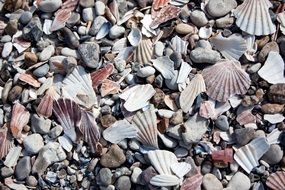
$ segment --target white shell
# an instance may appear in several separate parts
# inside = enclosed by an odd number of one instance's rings
[[[233,9],[233,13],[236,18],[236,24],[241,30],[246,32],[246,33],[259,36],[262,35],[268,35],[273,33],[277,30],[276,29],[275,25],[272,23],[271,18],[269,13],[269,9],[272,5],[270,1],[268,0],[245,0],[243,3],[234,10]]]
[[[199,34],[198,32],[199,37],[203,39],[207,39],[210,38],[210,37],[212,33],[212,27],[208,27],[204,26],[206,27],[201,27],[199,30]]]
[[[150,59],[151,60],[153,53],[153,44],[151,40],[149,39],[142,39],[137,48],[135,51],[134,58],[134,60],[141,64],[144,64],[149,63]]]
[[[197,96],[201,93],[206,91],[206,88],[204,80],[202,75],[200,74],[196,74],[194,78],[191,80],[189,84],[184,91],[183,90],[179,98],[179,102],[182,109],[185,113],[189,112]]]
[[[132,112],[140,109],[144,107],[149,104],[148,103],[149,99],[154,95],[156,91],[154,89],[151,84],[148,84],[144,85],[137,85],[127,90],[118,96],[122,99],[126,101],[124,104],[124,108],[125,107],[127,111]]]
[[[183,61],[181,64],[181,65],[178,76],[177,81],[177,83],[181,83],[179,84],[186,82],[187,79],[192,69],[192,68],[188,63]]]
[[[129,121],[124,120],[121,120],[117,121],[109,127],[103,131],[103,135],[104,139],[112,143],[116,144],[123,140],[127,138],[133,138],[137,136],[137,129],[128,122]]]
[[[247,49],[247,45],[245,39],[239,34],[233,34],[227,38],[222,36],[221,32],[220,34],[219,32],[217,35],[209,39],[215,49],[219,51],[224,57],[228,59],[232,59],[239,60],[240,57],[244,54]]]
[[[175,76],[174,69],[174,62],[167,56],[162,56],[164,57],[159,57],[156,59],[151,60],[153,64],[153,65],[155,68],[156,69],[160,72],[165,79],[171,79]]]
[[[127,47],[127,38],[122,38],[118,40],[117,40],[112,47],[112,53],[117,53],[121,51],[123,49]]]
[[[282,13],[277,14],[277,19],[280,24],[280,29],[283,35],[285,35],[285,12],[280,12]]]
[[[285,83],[284,70],[284,63],[283,59],[278,52],[275,52],[271,51],[268,55],[268,57],[265,63],[262,68],[258,71],[259,76],[268,82],[272,84],[283,83]]]
[[[180,178],[184,178],[182,177],[187,174],[191,169],[191,165],[189,163],[183,162],[178,162],[180,163],[176,163],[172,165],[171,164],[171,168],[172,172]]]
[[[135,47],[139,45],[139,44],[142,39],[142,35],[139,29],[137,28],[132,28],[132,29],[128,36],[128,39],[131,45]]]
[[[188,3],[190,0],[170,0],[170,4],[177,6],[180,6],[181,7]]]
[[[271,123],[272,124],[276,124],[282,122],[285,118],[282,114],[264,114],[264,120],[265,120]]]
[[[86,73],[86,72],[83,67],[79,66],[78,65],[63,81],[63,88],[62,86],[63,97],[74,100],[77,103],[87,108],[89,108],[95,105],[97,105],[97,100],[95,92],[93,89],[92,85],[92,81],[90,75],[91,74]]]
[[[187,47],[189,43],[186,41],[182,40],[179,36],[174,36],[176,37],[173,37],[171,41],[171,45],[172,49],[178,53],[185,54],[187,53]]]
[[[58,137],[58,141],[63,148],[68,152],[70,152],[72,150],[73,144],[72,146],[72,141],[65,135]]]
[[[161,175],[157,175],[151,178],[150,183],[151,184],[155,186],[163,187],[167,187],[179,185],[181,183],[181,179],[180,179],[174,175],[163,174]]]
[[[280,131],[276,128],[277,129],[275,129],[270,133],[267,135],[267,140],[270,145],[273,144],[278,144],[279,142],[279,137],[282,132]]]
[[[256,62],[257,58],[256,52],[258,47],[257,48],[257,43],[255,41],[255,36],[253,35],[249,35],[245,36],[245,38],[247,46],[247,50],[244,55],[245,55],[245,56],[249,61]]]
[[[253,140],[248,144],[236,150],[236,153],[234,154],[234,158],[237,163],[248,173],[250,173],[253,168],[259,165],[258,160],[268,151],[270,146],[265,138],[261,137],[260,137]]]
[[[153,21],[153,20],[150,14],[145,14],[143,18],[140,22],[143,24],[142,29],[142,34],[143,34],[147,37],[151,37],[157,34],[156,30],[155,30],[151,28],[150,29],[150,25]]]

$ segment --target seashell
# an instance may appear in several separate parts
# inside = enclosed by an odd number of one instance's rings
[[[58,137],[58,141],[63,148],[68,152],[70,152],[72,150],[73,144],[72,146],[72,141],[65,135]]]
[[[186,62],[182,61],[180,68],[178,77],[177,79],[177,83],[182,83],[186,82],[187,79],[192,69],[192,67]]]
[[[178,109],[178,108],[174,99],[171,98],[170,95],[165,95],[164,101],[165,105],[173,111],[177,111]]]
[[[17,162],[17,161],[19,158],[21,154],[22,148],[19,146],[15,147],[14,147],[9,150],[9,153],[8,153],[4,162],[4,165],[10,168],[16,166]]]
[[[212,36],[212,27],[205,26],[200,28],[198,33],[199,37],[203,39],[207,39],[210,38],[211,34]]]
[[[191,0],[170,0],[170,4],[176,6],[182,7],[190,1]]]
[[[126,120],[124,119],[125,120],[120,120],[115,122],[111,127],[109,127],[103,131],[103,135],[104,139],[114,144],[117,144],[123,140],[127,138],[135,138],[137,135],[137,129],[133,126]]]
[[[145,14],[145,16],[143,18],[140,22],[143,24],[142,29],[141,31],[143,32],[141,33],[147,37],[151,37],[157,34],[156,30],[152,29],[150,26],[153,21],[153,20],[150,14]]]
[[[148,102],[150,98],[154,95],[156,91],[154,89],[151,84],[148,84],[144,85],[137,85],[130,88],[118,96],[122,99],[126,101],[124,104],[125,109],[130,112],[132,112],[140,109],[148,105]]]
[[[233,34],[230,36],[226,38],[227,37],[223,37],[221,33],[219,33],[213,37],[210,38],[210,41],[215,49],[219,51],[226,59],[237,60],[246,52],[247,48],[246,40],[239,34]]]
[[[112,26],[110,22],[106,22],[104,23],[103,23],[98,32],[96,35],[96,40],[99,40],[103,38],[108,35],[109,32]]]
[[[130,58],[133,54],[134,50],[134,47],[128,47],[121,49],[119,53],[114,60],[115,63],[124,62],[125,62],[130,59]]]
[[[280,131],[276,128],[277,129],[275,129],[270,133],[267,135],[267,140],[270,145],[274,144],[278,144],[279,142],[279,137],[282,132]]]
[[[219,62],[214,65],[207,68],[202,71],[202,74],[204,78],[206,84],[207,90],[206,92],[208,96],[210,96],[212,99],[217,100],[221,102],[225,102],[232,96],[238,94],[245,94],[250,86],[251,81],[247,73],[241,69],[240,65],[233,61],[228,60],[224,60]]]
[[[65,27],[66,23],[71,16],[71,11],[67,9],[62,9],[58,10],[55,14],[55,17],[50,28],[51,33],[52,32],[56,31]]]
[[[89,147],[91,148],[91,152],[94,153],[96,153],[96,147],[101,135],[100,134],[99,128],[96,123],[95,118],[92,112],[83,110],[81,110],[81,120],[79,128],[83,136],[83,140],[88,143]]]
[[[18,53],[22,53],[23,52],[31,46],[31,42],[27,41],[26,41],[20,37],[15,37],[16,33],[13,37],[13,46],[17,49]],[[23,33],[19,34],[22,35],[22,34]]]
[[[179,99],[180,106],[183,111],[183,112],[188,113],[190,110],[197,96],[201,93],[206,91],[206,88],[204,80],[202,75],[200,74],[196,74],[194,78],[191,80],[189,84],[184,91],[181,92]]]
[[[267,179],[266,183],[267,187],[268,187],[273,190],[284,190],[285,184],[285,172],[283,171],[277,171],[277,172],[270,174],[270,175]]]
[[[28,73],[21,73],[19,76],[19,80],[20,80],[32,86],[37,88],[40,87],[40,82],[38,82],[38,80],[34,78],[32,74]]]
[[[103,81],[100,89],[101,97],[103,97],[107,95],[114,94],[118,93],[120,90],[120,84],[116,82],[106,79],[104,80]]]
[[[10,149],[14,147],[14,144],[11,136],[8,132],[8,128],[5,126],[0,128],[0,160],[5,157],[8,153]]]
[[[187,53],[187,48],[189,43],[188,42],[183,40],[178,36],[177,35],[171,39],[171,45],[172,49],[178,53],[185,54]]]
[[[229,102],[232,108],[236,108],[241,104],[242,100],[242,98],[237,95],[235,96],[233,96],[229,98]]]
[[[169,3],[169,0],[154,0],[152,6],[153,9],[156,10],[157,10],[164,7],[165,6]]]
[[[245,37],[245,38],[247,46],[247,50],[244,54],[246,58],[250,61],[255,62],[257,62],[257,58],[256,54],[257,48],[257,43],[255,41],[255,36],[253,35],[248,35],[246,36]]]
[[[285,12],[280,12],[282,13],[277,14],[277,19],[280,24],[280,30],[284,36],[285,34]],[[1,35],[1,31],[0,33]]]
[[[29,121],[30,117],[30,113],[28,112],[24,106],[17,102],[17,103],[14,104],[12,111],[12,115],[11,120],[9,126],[11,130],[12,134],[14,138],[19,138],[21,137],[21,133],[25,125],[27,125]]]
[[[263,66],[258,72],[259,76],[271,84],[284,83],[285,83],[284,70],[284,63],[283,59],[278,52],[274,52],[273,51],[269,52],[267,59]]]
[[[172,175],[171,166],[172,165],[176,163],[178,163],[177,158],[174,153],[164,150],[156,150],[152,151],[149,151],[147,154],[149,160],[152,165],[156,170],[159,174],[163,175],[164,174],[168,175]]]
[[[116,19],[116,21],[118,21],[120,17],[119,10],[119,6],[117,1],[115,0],[113,0],[110,4],[109,2],[109,6],[108,6],[110,11],[112,14]]]
[[[213,151],[212,154],[212,159],[215,161],[221,161],[225,163],[232,163],[233,161],[233,149],[229,148],[224,149],[226,150],[221,150]]]
[[[233,13],[236,18],[236,25],[243,31],[249,34],[256,35],[256,36],[267,35],[274,33],[276,29],[275,25],[273,24],[269,13],[269,9],[272,5],[270,1],[268,0],[245,0],[244,2],[235,9],[234,8]]]
[[[174,62],[167,56],[162,56],[164,57],[159,57],[156,59],[151,60],[152,63],[155,68],[156,69],[160,72],[165,79],[171,79],[175,76],[174,69]]]
[[[153,20],[150,25],[150,28],[154,29],[158,27],[161,24],[170,20],[174,18],[177,18],[181,11],[181,8],[170,5],[166,5],[168,6],[165,6],[161,9],[160,10],[157,14]]]
[[[53,106],[53,102],[55,95],[56,97],[56,92],[54,88],[49,88],[51,89],[48,89],[45,95],[41,100],[36,110],[37,114],[44,117],[49,118],[52,114]]]
[[[111,63],[107,64],[106,66],[91,73],[92,84],[93,88],[97,88],[98,84],[99,85],[113,73],[114,69],[114,68],[113,64],[109,64]]]
[[[47,35],[48,35],[52,34],[51,29],[50,31],[53,21],[49,19],[45,19],[44,21],[43,28],[43,32]]]
[[[236,153],[234,154],[234,158],[237,163],[249,174],[253,168],[259,165],[258,160],[268,151],[270,146],[267,141],[266,138],[262,137],[258,137],[260,138],[256,138],[253,140],[248,144],[236,150]]]
[[[202,181],[203,177],[199,172],[198,174],[196,174],[192,176],[185,179],[182,184],[180,189],[183,190],[200,190],[201,188]]]
[[[183,178],[191,169],[191,165],[188,163],[184,162],[181,162],[173,164],[170,166],[173,173],[181,179],[183,179]]]
[[[86,72],[82,66],[78,66],[64,79],[62,83],[63,85],[62,89],[63,97],[73,100],[77,103],[87,108],[89,108],[95,105],[97,105],[97,100],[96,95],[92,87],[92,82],[90,74],[86,73]]]
[[[1,36],[4,32],[5,27],[6,29],[7,24],[3,21],[0,20],[0,34]]]
[[[137,47],[141,41],[142,39],[142,35],[139,29],[137,28],[132,28],[132,29],[127,38],[128,38],[128,40],[132,46]]]
[[[271,123],[272,124],[276,124],[282,122],[285,118],[282,114],[264,114],[264,120],[265,120]]]
[[[251,113],[252,109],[240,109],[243,107],[239,107],[237,114],[237,115],[236,121],[241,125],[245,125],[251,123],[256,123],[256,116]]]
[[[144,111],[138,111],[133,118],[131,124],[138,130],[137,137],[137,138],[143,145],[151,147],[158,148],[158,141],[157,137],[158,133],[157,126],[157,120],[156,113],[155,113],[153,105],[151,105],[150,108]]]
[[[217,117],[216,111],[215,108],[215,102],[209,101],[205,101],[201,103],[199,111],[199,115],[202,117],[207,119],[211,118],[212,119],[216,119]]]
[[[60,99],[54,101],[53,110],[53,112],[59,122],[63,128],[65,134],[69,137],[72,142],[75,142],[77,137],[75,129],[77,127],[79,127],[81,118],[81,112],[79,106],[74,102],[72,100],[60,98]]]
[[[269,100],[275,103],[279,103],[284,104],[285,102],[285,84],[275,84],[270,87],[269,96]]]
[[[137,47],[135,51],[134,58],[134,60],[141,64],[144,64],[149,63],[153,55],[153,44],[150,39],[142,39],[138,46]]]
[[[167,187],[179,185],[181,183],[181,179],[180,179],[174,175],[163,174],[161,175],[157,175],[151,178],[150,183],[151,184],[155,186],[163,187]]]
[[[118,40],[117,40],[112,47],[112,53],[117,53],[121,51],[123,49],[127,47],[127,38],[122,38]]]

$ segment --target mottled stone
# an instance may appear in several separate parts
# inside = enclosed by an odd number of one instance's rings
[[[99,45],[96,43],[84,43],[86,44],[81,44],[78,49],[79,54],[80,54],[82,59],[83,59],[84,64],[88,67],[93,68],[98,68],[100,65],[100,54],[99,56],[100,50]]]
[[[118,145],[114,144],[109,148],[109,149],[107,153],[102,155],[100,162],[104,167],[111,168],[116,168],[123,164],[126,160],[126,157],[123,151]]]

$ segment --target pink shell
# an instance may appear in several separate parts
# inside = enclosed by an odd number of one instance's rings
[[[239,124],[241,125],[245,125],[251,123],[256,123],[256,116],[251,113],[251,110],[246,110],[239,114],[238,115],[236,119]]]
[[[51,94],[47,93],[46,93],[44,97],[41,99],[40,103],[37,108],[36,111],[39,115],[49,118],[52,114],[53,104],[53,98]]]
[[[0,160],[6,156],[11,148],[14,146],[11,135],[8,133],[8,129],[5,125],[4,127],[0,128]]]
[[[105,67],[91,73],[92,84],[93,88],[97,88],[98,86],[99,85],[113,73],[114,69],[114,68],[113,64],[107,64]]]
[[[229,148],[224,149],[226,150],[222,150],[214,151],[212,153],[212,159],[215,161],[223,161],[225,163],[232,163],[233,161],[233,149]]]
[[[169,0],[153,0],[152,8],[155,10],[159,10],[158,9],[163,7],[167,5],[169,2]]]
[[[61,9],[56,12],[55,17],[51,26],[50,31],[52,32],[60,29],[65,27],[65,25],[68,20],[71,16],[71,12],[67,9]]]
[[[180,8],[170,5],[163,7],[155,16],[151,24],[150,25],[151,28],[154,29],[158,27],[159,25],[172,19],[178,17],[179,13],[180,15],[181,8]]]
[[[266,185],[273,190],[284,190],[285,186],[285,172],[283,171],[279,171],[277,172],[272,174],[267,178]]]
[[[203,177],[202,175],[198,173],[198,174],[192,176],[185,179],[181,187],[181,190],[197,190],[201,189],[201,186]]]
[[[20,80],[27,83],[28,84],[32,86],[37,88],[40,87],[40,82],[31,75],[33,74],[25,73],[21,73],[19,77],[19,81]]]
[[[30,118],[30,114],[26,109],[24,106],[17,102],[13,107],[12,112],[12,117],[10,123],[10,128],[14,138],[19,138],[21,137],[21,133],[23,129],[24,126],[28,124]]]
[[[118,93],[120,89],[120,85],[116,82],[106,79],[102,82],[102,84],[100,90],[101,96],[103,97],[110,94],[114,94]]]
[[[61,9],[65,9],[69,11],[69,12],[74,11],[77,6],[77,5],[79,1],[80,0],[68,0],[66,1],[62,4]]]

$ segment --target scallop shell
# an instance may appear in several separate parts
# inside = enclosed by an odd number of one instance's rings
[[[41,116],[49,118],[52,114],[53,104],[53,102],[55,95],[56,92],[55,89],[51,88],[48,90],[47,91],[45,95],[41,100],[36,110],[37,114]]]
[[[14,147],[14,143],[13,143],[11,135],[8,132],[8,128],[5,126],[0,128],[0,160],[5,157],[8,153],[10,149]]]
[[[266,183],[267,187],[271,188],[273,190],[284,190],[285,184],[285,172],[283,171],[279,171],[271,174],[270,175],[267,179]]]
[[[137,85],[133,87],[130,88],[118,96],[122,99],[126,101],[124,104],[125,109],[130,112],[132,112],[140,109],[148,105],[148,102],[155,93],[156,92],[152,86],[153,85],[148,84],[144,85]]]
[[[155,66],[155,69],[159,71],[165,79],[171,79],[175,76],[174,69],[174,62],[167,56],[162,56],[164,57],[159,57],[156,59],[151,60],[151,63],[152,61],[154,68]]]
[[[151,184],[155,186],[162,187],[169,187],[179,185],[181,183],[181,179],[180,179],[174,175],[162,174],[161,175],[157,175],[151,178],[150,183]]]
[[[169,0],[153,0],[152,8],[155,10],[157,10],[165,6],[169,3]]]
[[[267,141],[266,138],[262,137],[260,137],[253,140],[248,144],[236,150],[236,153],[234,154],[234,158],[237,163],[249,174],[253,168],[259,165],[258,161],[269,149],[270,146]]]
[[[158,27],[161,24],[170,20],[174,18],[177,18],[181,11],[181,8],[174,6],[170,5],[166,5],[168,6],[165,6],[161,9],[160,10],[155,17],[150,25],[150,28],[154,29]]]
[[[137,28],[132,28],[132,29],[127,38],[128,38],[129,41],[132,46],[137,47],[141,41],[142,39],[142,35],[139,29]]]
[[[250,86],[251,81],[248,74],[243,70],[241,68],[239,64],[233,61],[228,60],[224,60],[219,62],[214,65],[207,68],[202,71],[202,74],[205,80],[206,85],[207,89],[206,93],[213,99],[221,102],[225,102],[232,96],[238,94],[245,94]]]
[[[74,142],[76,141],[76,137],[77,137],[75,129],[78,127],[79,127],[81,118],[81,112],[79,106],[74,102],[68,99],[61,99],[63,98],[54,101],[53,112],[59,122],[63,128],[65,134]]]
[[[274,52],[273,51],[269,52],[267,59],[263,66],[258,72],[259,76],[271,84],[284,83],[285,83],[284,70],[284,63],[283,59],[278,52]]]
[[[153,44],[150,39],[142,39],[135,51],[134,58],[134,60],[141,64],[144,64],[149,63],[153,55]]]
[[[38,80],[34,78],[32,74],[28,73],[21,73],[19,77],[19,81],[20,80],[32,86],[37,88],[40,87],[40,82],[38,82]]]
[[[276,29],[275,25],[273,24],[269,13],[269,9],[272,5],[270,1],[268,0],[245,0],[243,3],[234,10],[233,9],[233,13],[236,18],[236,24],[241,30],[246,32],[246,33],[258,36],[264,35],[268,35],[273,33],[277,30]]]
[[[246,52],[247,48],[246,40],[239,34],[233,34],[230,36],[226,38],[227,37],[223,37],[221,33],[219,33],[213,37],[210,38],[210,41],[215,49],[219,51],[225,58],[233,60],[239,60],[240,57]]]
[[[115,94],[119,92],[120,90],[120,84],[116,82],[106,79],[102,82],[102,84],[100,89],[101,97],[103,97],[110,94]]]
[[[24,106],[17,102],[17,103],[14,104],[12,111],[12,115],[11,120],[9,126],[11,130],[13,137],[18,138],[22,137],[21,136],[21,133],[23,129],[24,126],[28,124],[30,117],[30,113],[28,112]]]
[[[173,164],[170,166],[173,173],[181,179],[183,179],[183,178],[191,169],[191,165],[188,163],[184,162],[181,162]]]
[[[79,1],[80,0],[67,0],[61,5],[61,9],[65,9],[70,11],[70,12],[75,10],[75,8],[76,8]]]
[[[116,144],[127,138],[135,138],[137,135],[138,130],[127,121],[125,120],[118,120],[120,121],[116,121],[111,127],[109,127],[103,131],[103,135],[104,139],[114,144]]]
[[[62,81],[63,85],[62,89],[63,97],[74,100],[77,103],[87,108],[89,108],[95,105],[97,105],[97,100],[96,95],[92,87],[92,81],[90,75],[91,74],[86,73],[86,72],[83,67],[79,66],[78,66]]]
[[[183,112],[188,113],[190,110],[197,96],[201,93],[206,91],[206,88],[204,80],[202,75],[200,74],[196,74],[194,78],[191,80],[189,84],[184,91],[182,91],[180,96],[179,99],[180,106],[183,111]]]
[[[113,73],[114,69],[114,68],[113,64],[107,64],[106,66],[91,73],[92,84],[93,88],[97,88],[98,84],[99,85]]]
[[[83,110],[81,112],[81,120],[80,124],[79,129],[83,135],[83,140],[88,143],[89,147],[91,148],[91,152],[94,153],[96,152],[96,146],[99,141],[101,135],[100,134],[99,128],[96,123],[95,118],[92,112]]]
[[[190,177],[186,178],[181,186],[181,190],[200,190],[201,188],[202,181],[203,177],[200,173],[196,174]]]
[[[183,61],[181,64],[180,71],[179,69],[179,74],[177,79],[177,83],[181,84],[185,82],[186,82],[187,79],[192,69],[192,67],[187,63]]]
[[[282,132],[277,129],[274,129],[272,132],[267,135],[267,140],[270,145],[273,144],[278,144],[279,142],[279,137]]]
[[[189,42],[183,40],[178,36],[176,36],[172,38],[171,41],[171,45],[172,49],[178,53],[185,54],[187,53],[187,50]]]
[[[151,106],[148,110],[142,111],[138,111],[133,118],[131,123],[132,123],[133,127],[134,125],[138,131],[137,138],[143,145],[152,147],[157,148],[158,148],[158,141],[157,137],[158,133],[157,126],[157,119],[156,114],[154,110],[154,108],[151,104]]]
[[[51,25],[50,31],[53,32],[65,27],[65,25],[68,20],[71,16],[71,11],[70,11],[67,9],[62,9],[58,10],[55,14],[55,17]]]

